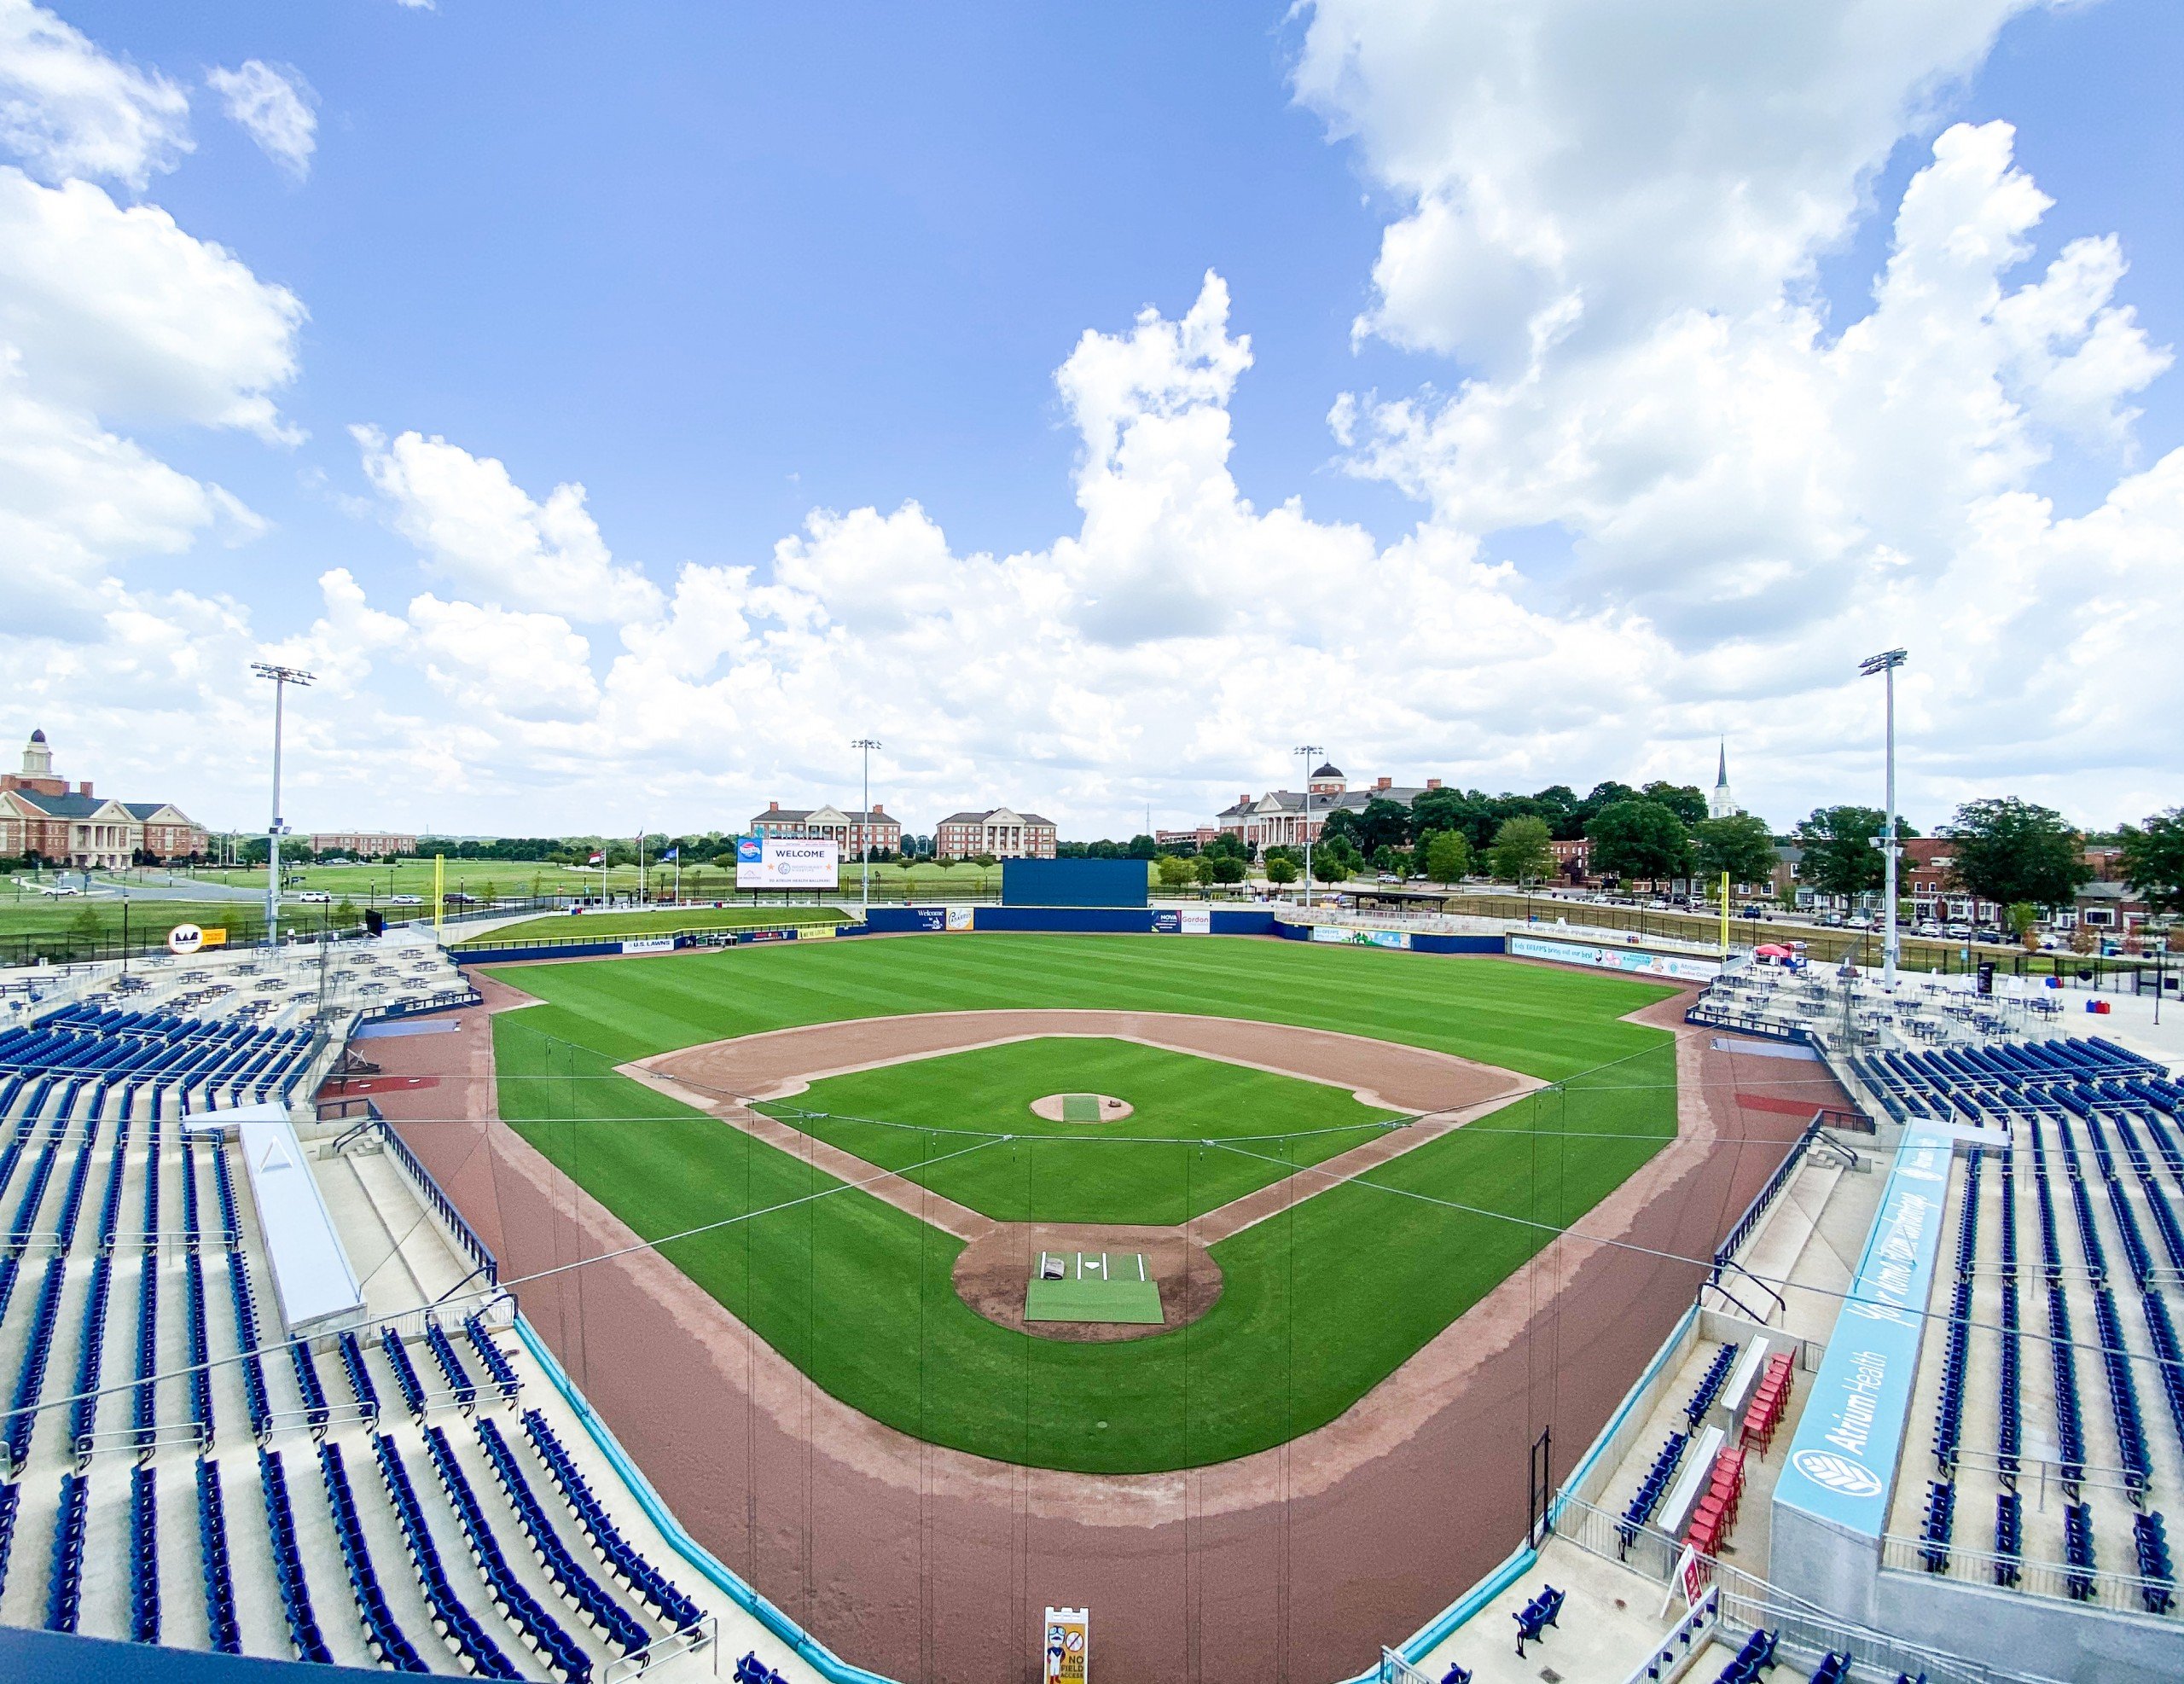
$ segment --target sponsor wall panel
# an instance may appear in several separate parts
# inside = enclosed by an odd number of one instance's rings
[[[1326,944],[1359,945],[1406,949],[1411,946],[1410,932],[1316,925],[1311,927],[1310,940]]]
[[[1955,1131],[1947,1126],[1914,1121],[1907,1129],[1884,1193],[1881,1208],[1806,1402],[1799,1426],[1775,1491],[1774,1500],[1845,1532],[1877,1539],[1882,1536],[1890,1504],[1890,1493],[1911,1405],[1919,1351],[1942,1229]]]
[[[1608,969],[1632,974],[1687,980],[1710,980],[1720,974],[1720,961],[1695,955],[1653,952],[1635,948],[1619,948],[1512,934],[1507,939],[1507,951],[1512,955]]]

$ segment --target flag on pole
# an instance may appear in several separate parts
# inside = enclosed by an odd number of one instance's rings
[[[594,852],[590,856],[589,865],[598,866],[604,864],[604,857],[602,852]]]
[[[672,862],[679,859],[679,845],[665,851],[659,857],[662,862]]]

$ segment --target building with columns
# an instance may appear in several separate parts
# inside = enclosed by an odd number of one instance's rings
[[[1235,836],[1254,857],[1266,846],[1303,846],[1308,839],[1316,841],[1331,813],[1345,810],[1361,814],[1371,800],[1388,800],[1407,808],[1420,795],[1443,787],[1438,777],[1415,787],[1395,785],[1391,778],[1381,775],[1373,784],[1351,790],[1342,770],[1327,761],[1310,774],[1304,793],[1278,789],[1257,798],[1241,793],[1237,803],[1215,816],[1218,832]]]
[[[30,857],[73,868],[117,868],[140,862],[189,860],[204,856],[210,844],[206,832],[178,807],[165,801],[129,802],[96,796],[91,781],[71,785],[55,773],[51,748],[42,729],[32,732],[17,773],[0,773],[0,856]]]
[[[1036,814],[1020,814],[1002,806],[985,811],[959,811],[940,821],[934,833],[934,853],[937,859],[955,860],[988,856],[998,858],[1055,858],[1057,831],[1054,822]]]
[[[899,853],[902,842],[901,822],[888,816],[878,803],[868,812],[841,810],[829,804],[813,810],[784,810],[777,801],[750,822],[750,833],[758,837],[830,839],[839,842],[844,860],[858,859],[865,850]]]

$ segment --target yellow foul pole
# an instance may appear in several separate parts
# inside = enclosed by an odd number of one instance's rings
[[[442,935],[444,908],[444,855],[436,854],[434,857],[433,901],[433,920],[435,939],[439,940]]]
[[[1729,915],[1730,883],[1728,872],[1723,871],[1721,880],[1721,950],[1722,959],[1726,961],[1729,953]]]

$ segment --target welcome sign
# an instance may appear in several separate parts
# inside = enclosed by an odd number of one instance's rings
[[[1908,1417],[1943,1221],[1955,1131],[1947,1126],[1915,1122],[1907,1129],[1875,1223],[1817,1374],[1775,1493],[1775,1500],[1843,1530],[1878,1539],[1884,1531],[1891,1489]]]

